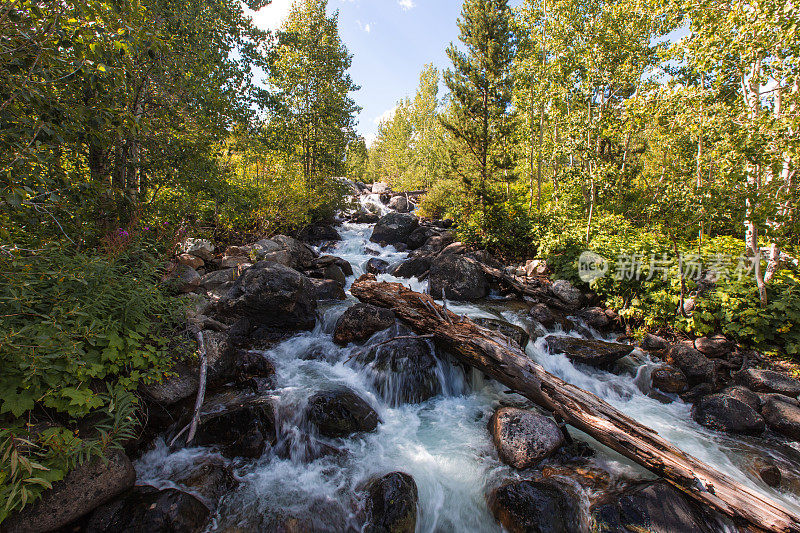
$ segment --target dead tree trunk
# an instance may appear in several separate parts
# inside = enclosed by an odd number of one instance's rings
[[[431,334],[436,344],[459,360],[483,372],[563,419],[569,424],[670,482],[696,501],[714,508],[741,523],[775,532],[800,532],[800,517],[776,503],[681,451],[662,438],[654,431],[636,422],[599,398],[548,373],[502,335],[480,327],[437,305],[430,296],[412,291],[397,283],[376,282],[374,276],[366,275],[359,279],[351,289],[352,294],[364,302],[390,309],[418,334]]]

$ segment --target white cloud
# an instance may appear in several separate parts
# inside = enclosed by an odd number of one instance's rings
[[[245,12],[252,17],[256,26],[264,30],[277,30],[290,12],[293,0],[273,0],[272,2],[259,10],[254,12],[245,7]]]
[[[365,32],[370,33],[371,29],[371,25],[369,23],[365,25],[364,30]]]
[[[390,120],[394,115],[397,109],[397,104],[391,108],[388,109],[374,119],[374,123],[377,125],[382,122]]]
[[[415,1],[411,0],[398,0],[398,3],[403,10],[407,11],[416,7]]]
[[[356,24],[360,30],[367,32],[365,33],[370,33],[371,31],[371,23],[367,23],[365,24],[360,21],[361,20],[355,20]]]

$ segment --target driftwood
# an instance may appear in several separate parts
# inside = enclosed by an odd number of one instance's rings
[[[437,305],[430,296],[412,291],[397,283],[376,282],[374,276],[366,275],[357,280],[350,292],[363,302],[392,309],[396,315],[418,334],[432,334],[434,342],[457,359],[485,373],[605,445],[667,480],[699,503],[713,507],[743,525],[775,532],[800,532],[800,516],[777,503],[681,451],[650,429],[638,423],[599,398],[546,372],[541,366],[530,360],[522,350],[509,344],[504,336],[484,328]]]
[[[192,419],[170,442],[170,446],[173,446],[178,439],[188,430],[189,432],[186,441],[188,445],[193,439],[200,422],[200,417],[206,390],[208,360],[203,337],[202,331],[195,331],[199,349],[199,384]]]
[[[556,298],[552,296],[546,283],[535,277],[533,282],[520,280],[517,276],[504,271],[481,263],[480,266],[484,273],[489,277],[500,283],[505,285],[518,294],[531,297],[537,301],[559,309],[563,311],[573,310]]]

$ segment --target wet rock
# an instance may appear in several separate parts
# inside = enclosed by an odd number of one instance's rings
[[[755,392],[775,393],[793,397],[800,395],[800,381],[779,372],[768,370],[751,368],[739,372],[734,375],[734,380],[736,383],[746,387]]]
[[[123,497],[95,510],[86,527],[86,533],[144,533],[159,532],[182,533],[198,533],[204,529],[210,514],[209,509],[197,498],[187,493],[174,489],[159,490],[149,486],[139,486],[126,493]]]
[[[706,520],[679,491],[664,481],[659,480],[635,487],[615,497],[609,502],[595,507],[592,512],[595,523],[595,530],[603,532],[626,532],[649,533],[707,532]]]
[[[310,280],[314,290],[314,299],[324,301],[331,300],[345,300],[347,297],[342,285],[336,281],[328,279],[312,279]]]
[[[651,351],[659,351],[668,349],[670,347],[670,343],[665,339],[661,337],[647,333],[643,338],[640,344],[641,348]]]
[[[596,329],[601,330],[607,329],[611,324],[611,320],[604,309],[599,307],[592,307],[585,309],[580,313],[580,317],[590,326]]]
[[[442,252],[445,248],[454,241],[454,234],[450,231],[445,231],[440,234],[431,236],[418,248],[414,250],[413,255],[418,255],[422,256],[427,255],[435,256]],[[411,237],[408,241],[411,242]]]
[[[199,287],[201,283],[201,276],[195,269],[187,265],[178,263],[172,265],[169,271],[165,276],[163,280],[167,287],[179,293],[188,293],[193,291]]]
[[[260,458],[268,446],[275,443],[276,438],[274,414],[274,408],[270,400],[263,398],[236,398],[235,401],[228,401],[221,407],[214,405],[214,401],[209,401],[201,417],[197,433],[192,445],[211,446],[220,446],[223,456],[230,457]]]
[[[236,381],[240,383],[255,383],[254,390],[259,391],[274,387],[276,370],[273,363],[266,357],[259,352],[241,350],[236,354],[234,374]]]
[[[401,472],[393,472],[380,477],[374,478],[367,482],[365,489],[367,495],[365,503],[366,523],[362,531],[366,533],[413,533],[416,529],[418,494],[417,486],[412,476]]]
[[[136,476],[133,466],[127,456],[121,452],[113,451],[104,459],[96,458],[76,467],[64,479],[53,484],[53,488],[42,493],[41,499],[8,517],[3,523],[3,531],[9,533],[45,532],[55,530],[85,515],[133,486]]]
[[[557,280],[550,286],[550,292],[559,300],[569,308],[576,309],[580,307],[583,300],[583,294],[568,281],[564,280]]]
[[[494,490],[488,498],[489,507],[497,521],[510,533],[526,533],[530,532],[547,533],[573,533],[579,530],[579,518],[577,514],[578,503],[553,483],[523,480],[509,483]]]
[[[324,255],[313,260],[310,266],[310,269],[324,272],[327,267],[331,265],[335,265],[347,276],[353,275],[352,265],[346,260],[336,256],[328,255]]]
[[[733,343],[720,334],[712,337],[702,337],[694,340],[694,346],[698,351],[709,357],[715,358],[727,356],[735,347]]]
[[[489,424],[494,443],[501,461],[518,469],[534,467],[560,447],[563,442],[563,434],[554,421],[549,418],[534,411],[525,410],[511,407],[503,407],[494,413]]]
[[[411,234],[418,226],[418,219],[412,215],[393,212],[380,218],[374,228],[370,241],[378,243],[394,244],[399,243],[405,243],[408,238]]]
[[[420,226],[411,233],[407,240],[408,250],[416,250],[423,246],[432,236],[437,235],[440,230],[435,229],[429,226]]]
[[[776,466],[772,464],[764,464],[759,469],[759,476],[765,484],[771,487],[776,488],[780,487],[782,479],[782,474],[780,469]]]
[[[397,338],[383,344],[377,345],[357,355],[355,361],[364,367],[373,384],[383,399],[393,407],[406,403],[418,403],[423,402],[441,393],[442,387],[437,372],[436,358],[431,344],[426,339],[412,338]]]
[[[188,238],[181,246],[181,252],[197,257],[198,257],[204,261],[210,261],[214,259],[215,246],[208,239],[202,239]]]
[[[347,437],[355,433],[375,431],[380,420],[378,414],[368,403],[351,390],[347,388],[338,388],[333,390],[316,393],[309,399],[308,404],[307,416],[309,421],[316,426],[321,435],[331,438]]]
[[[692,387],[686,392],[681,394],[681,398],[688,403],[695,403],[704,397],[714,393],[715,389],[713,385],[709,383],[701,383]]]
[[[400,213],[405,213],[409,212],[410,208],[410,204],[404,196],[395,196],[391,198],[388,204],[388,207]]]
[[[204,266],[205,263],[204,260],[196,256],[186,253],[180,254],[177,258],[177,262],[181,264],[189,267],[196,270]]]
[[[326,267],[323,271],[323,276],[325,279],[332,280],[339,284],[343,288],[346,284],[346,276],[342,269],[336,264],[331,264]]]
[[[365,267],[366,273],[377,274],[381,274],[387,272],[389,265],[387,261],[377,258],[370,258],[367,262]]]
[[[754,435],[762,433],[765,428],[764,419],[753,409],[747,404],[733,397],[722,394],[713,394],[703,398],[693,406],[692,413],[694,420],[706,427],[731,433]]]
[[[281,246],[285,252],[289,254],[290,260],[288,266],[297,270],[303,270],[310,266],[316,255],[314,251],[301,241],[285,235],[279,235],[270,239]]]
[[[357,303],[346,310],[339,319],[336,324],[333,339],[336,344],[343,346],[352,343],[360,343],[366,341],[375,333],[391,327],[395,322],[395,314],[390,310],[363,303]]]
[[[288,267],[267,261],[262,261],[245,271],[226,295],[217,304],[217,312],[225,318],[245,318],[262,325],[292,329],[306,330],[313,328],[316,320],[316,301],[313,285],[307,277]]]
[[[714,384],[716,381],[716,374],[714,362],[695,349],[691,341],[686,341],[674,345],[670,348],[666,359],[674,366],[680,369],[685,374],[690,386],[696,385],[702,383]]]
[[[795,402],[776,394],[766,398],[762,410],[762,415],[768,426],[773,430],[793,440],[800,441],[800,406]]]
[[[684,374],[678,369],[668,365],[662,365],[652,371],[651,376],[652,386],[657,389],[663,392],[676,394],[684,392],[688,389],[688,383]]]
[[[524,349],[527,344],[530,337],[526,330],[520,327],[502,320],[487,318],[478,318],[473,320],[473,322],[480,326],[502,334],[508,337],[519,347]]]
[[[552,329],[559,320],[555,313],[550,308],[544,304],[538,303],[534,303],[529,311],[529,315],[547,329]]]
[[[606,366],[631,353],[633,346],[607,342],[603,341],[565,336],[550,336],[545,339],[550,353],[564,353],[572,361],[599,367]]]
[[[341,237],[337,230],[332,225],[321,223],[315,223],[305,227],[297,233],[297,237],[299,240],[316,244],[326,241],[340,241]]]
[[[197,497],[210,509],[216,509],[221,498],[238,486],[238,482],[235,478],[232,468],[218,458],[212,457],[205,460],[189,469],[180,471],[171,480],[180,486],[187,492]]]
[[[760,412],[762,405],[758,394],[755,393],[745,387],[736,385],[728,387],[722,391],[723,394],[737,399],[750,406],[755,412]]]
[[[380,219],[380,215],[369,212],[361,211],[354,214],[351,218],[352,222],[360,224],[369,224],[376,223]]]
[[[441,298],[443,294],[448,299],[471,301],[481,299],[488,295],[489,289],[485,275],[477,261],[463,256],[451,255],[441,255],[433,260],[429,275],[429,293],[435,298]]]
[[[389,269],[389,273],[394,276],[404,278],[408,278],[415,277],[420,278],[430,270],[432,261],[431,257],[421,256],[412,257]]]

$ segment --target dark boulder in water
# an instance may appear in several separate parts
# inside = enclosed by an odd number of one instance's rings
[[[521,532],[556,533],[573,533],[580,530],[580,520],[577,513],[578,502],[561,488],[552,483],[524,480],[505,484],[494,490],[488,497],[489,507],[495,518],[506,530],[514,533]]]
[[[392,326],[395,322],[395,314],[390,310],[363,303],[357,303],[346,310],[338,320],[335,327],[333,339],[336,344],[343,346],[352,343],[359,343],[367,340],[376,333]]]
[[[459,255],[444,254],[435,258],[432,263],[429,274],[429,292],[435,298],[445,297],[450,299],[468,301],[478,300],[487,296],[489,292],[489,286],[483,270],[478,262],[471,258]]]
[[[380,419],[376,411],[364,400],[350,389],[342,387],[333,390],[316,393],[308,400],[307,418],[318,430],[321,435],[331,438],[347,437],[355,433],[374,431],[378,426]]]
[[[418,227],[418,220],[414,215],[392,212],[380,218],[373,230],[372,236],[370,238],[371,242],[390,244],[405,243],[414,230]]]
[[[551,353],[563,353],[572,361],[599,367],[606,366],[631,353],[633,346],[590,339],[565,336],[548,336],[545,341]]]
[[[416,529],[418,494],[417,486],[412,476],[401,472],[393,472],[380,477],[374,478],[368,481],[365,487],[367,495],[365,503],[366,523],[362,531],[366,533],[413,533]]]
[[[174,489],[159,490],[149,486],[140,486],[133,489],[118,499],[97,509],[90,518],[86,528],[86,533],[147,533],[158,532],[181,533],[198,533],[204,530],[210,514],[209,509],[197,498],[187,493]]]
[[[218,405],[214,405],[213,399],[207,402],[207,412],[201,414],[201,421],[193,445],[219,446],[226,457],[259,458],[269,446],[274,444],[276,440],[274,408],[270,400],[265,398],[234,397],[223,401]]]
[[[534,467],[560,447],[564,440],[562,432],[553,420],[536,412],[512,407],[503,407],[495,412],[490,421],[489,427],[499,456],[502,461],[518,469]]]
[[[748,404],[734,397],[723,394],[712,394],[701,399],[693,406],[692,415],[696,422],[712,429],[734,433],[756,435],[762,433],[765,428],[764,419]]]
[[[526,330],[520,327],[502,320],[487,318],[477,318],[472,321],[480,326],[502,334],[512,340],[519,348],[524,349],[527,344],[530,337]]]

